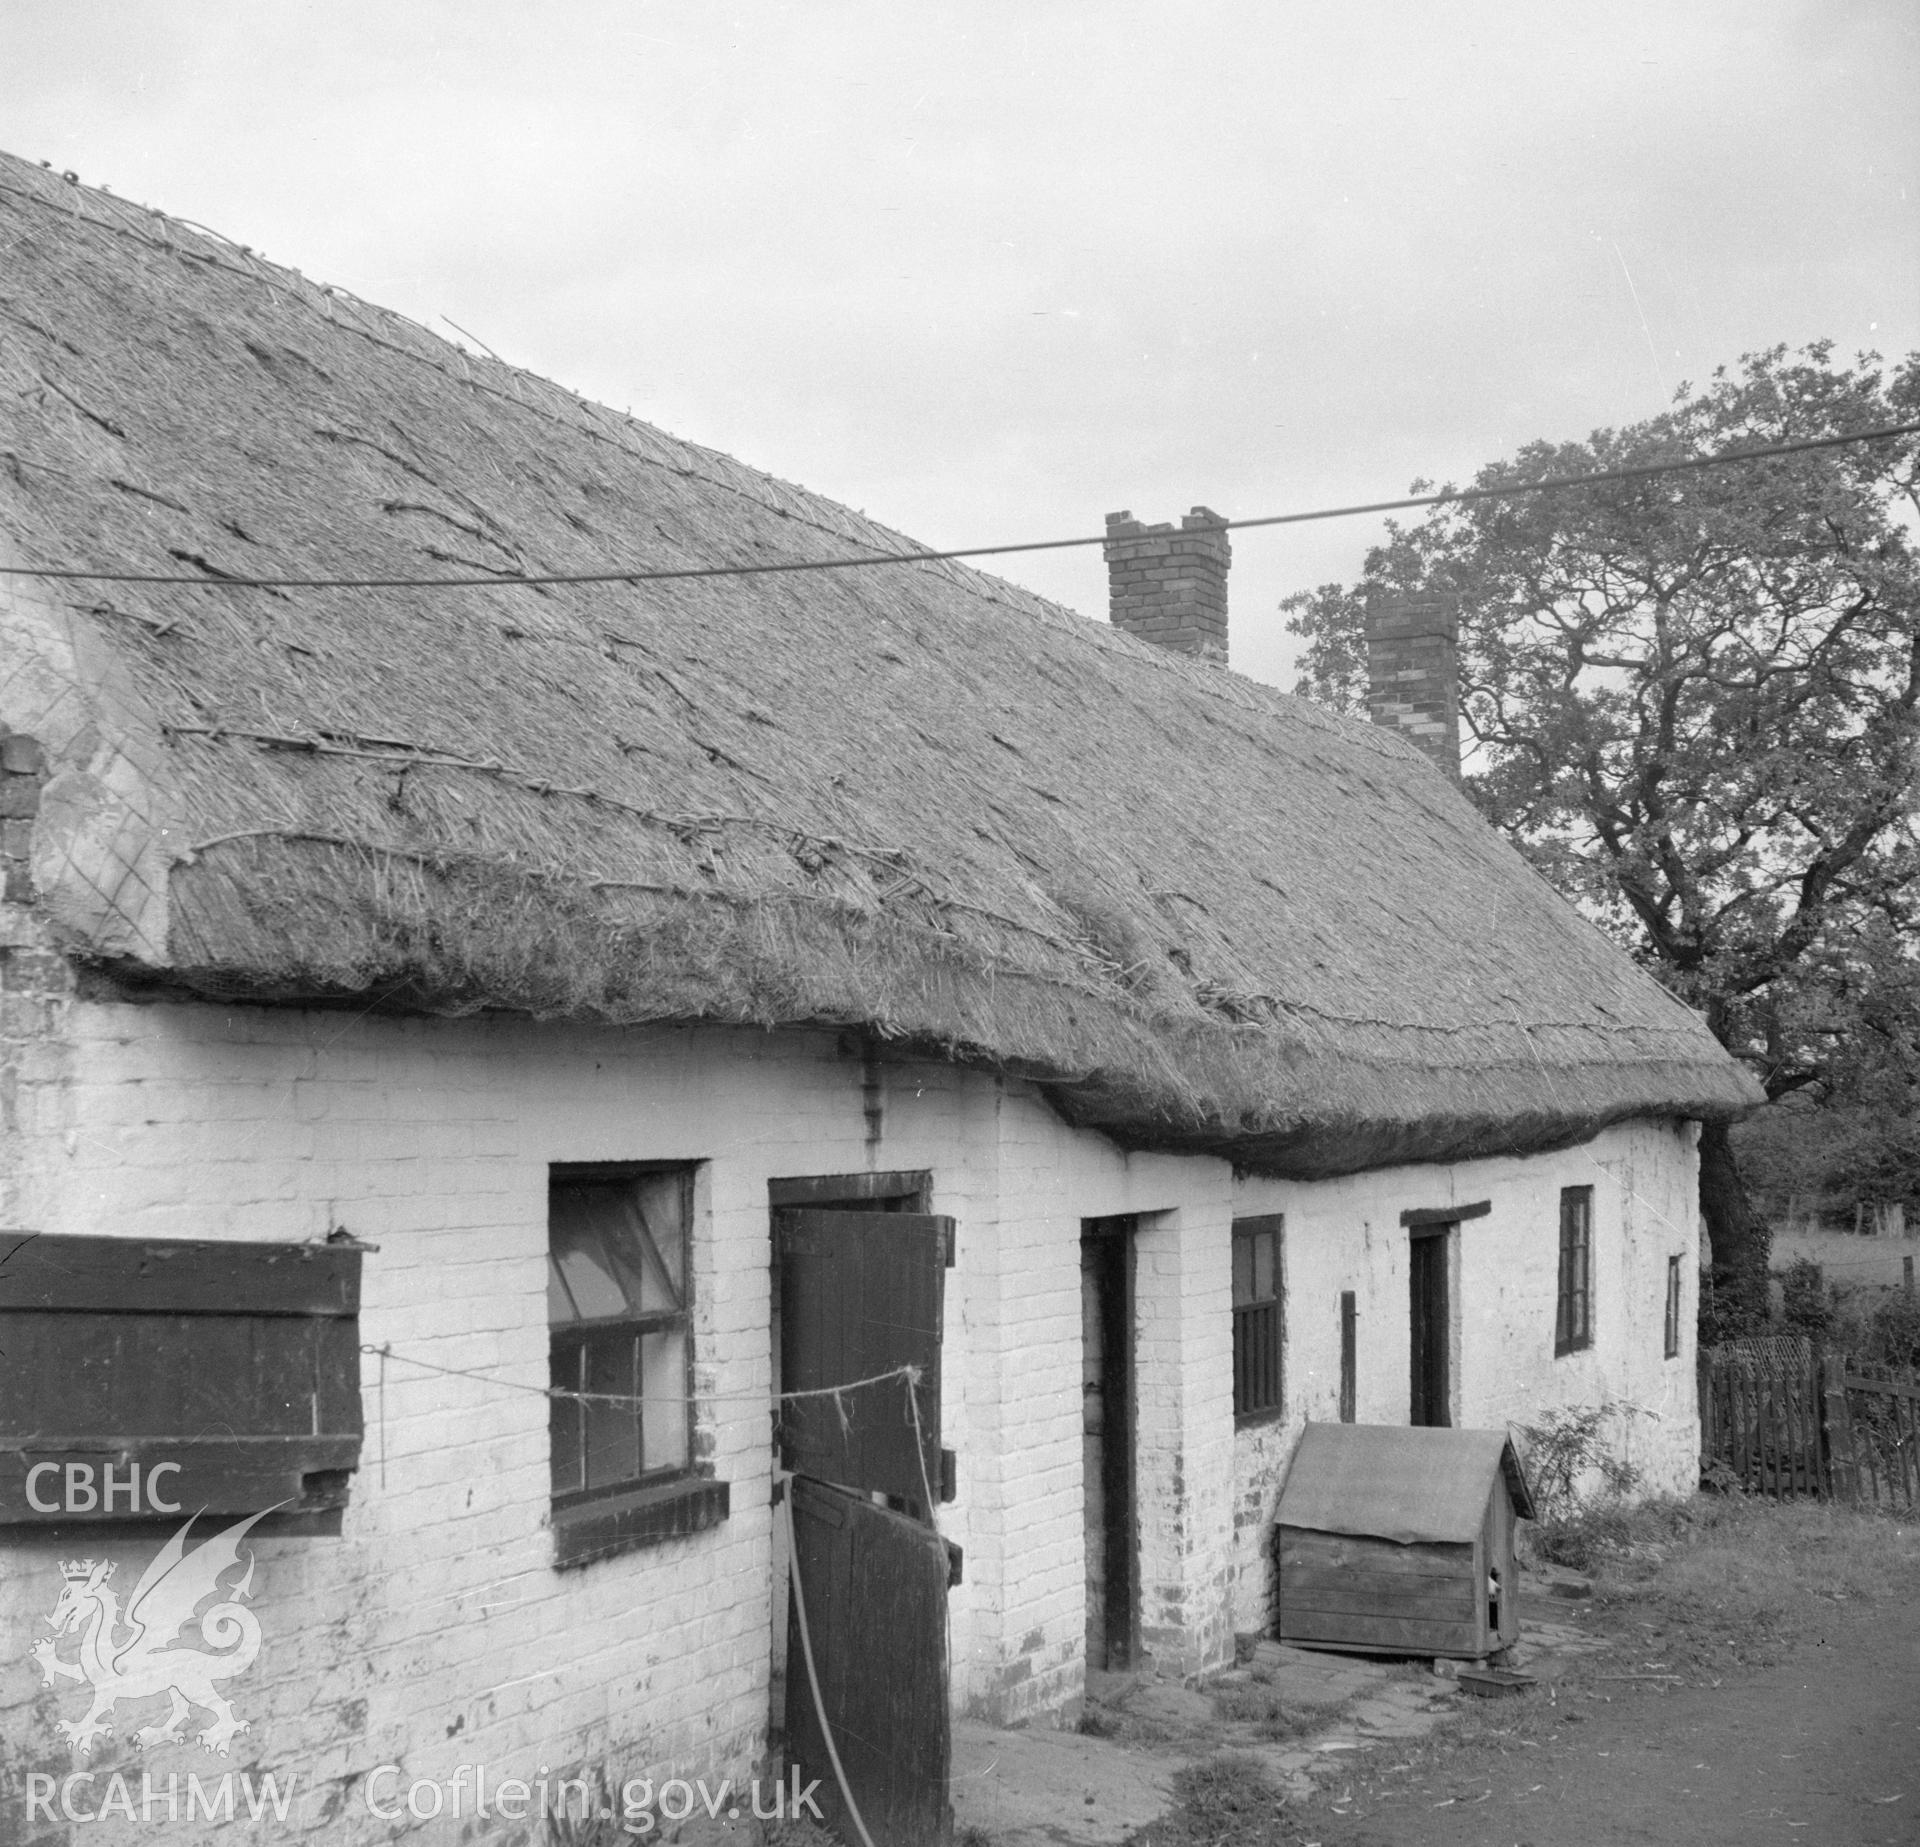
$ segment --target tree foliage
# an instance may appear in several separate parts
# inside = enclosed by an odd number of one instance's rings
[[[1844,938],[1814,951],[1777,996],[1782,1042],[1800,1048],[1801,1068],[1813,1078],[1734,1131],[1741,1168],[1776,1219],[1797,1208],[1815,1218],[1851,1217],[1856,1209],[1900,1201],[1910,1216],[1920,1215],[1920,958],[1881,914],[1867,914]]]
[[[1640,956],[1759,1075],[1771,1098],[1830,1083],[1867,988],[1912,964],[1920,839],[1914,827],[1920,692],[1920,438],[1909,436],[1698,471],[1440,507],[1369,553],[1361,580],[1289,598],[1290,628],[1307,640],[1299,692],[1352,712],[1365,710],[1365,609],[1393,595],[1453,595],[1461,608],[1461,682],[1469,793],[1554,883]],[[1891,369],[1871,354],[1845,365],[1819,344],[1751,355],[1645,422],[1565,444],[1538,442],[1482,470],[1472,485],[1487,489],[1920,420],[1920,354]],[[1752,1281],[1755,1236],[1742,1201],[1704,1195],[1717,1266]],[[1733,1170],[1722,1136],[1705,1165]]]

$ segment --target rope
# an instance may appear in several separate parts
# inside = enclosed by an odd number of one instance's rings
[[[811,1641],[792,1509],[794,1500],[790,1478],[782,1502],[788,1542],[788,1573],[809,1685],[821,1734],[840,1793],[863,1847],[874,1847],[846,1777],[826,1714]]]
[[[882,1373],[828,1387],[797,1389],[768,1395],[744,1392],[711,1392],[683,1396],[663,1393],[640,1395],[580,1392],[559,1388],[532,1385],[478,1369],[450,1367],[392,1350],[391,1344],[361,1344],[360,1353],[379,1355],[383,1371],[388,1358],[434,1374],[472,1379],[554,1400],[615,1405],[633,1409],[664,1404],[704,1404],[738,1402],[776,1409],[783,1402],[816,1398],[834,1398],[844,1427],[848,1416],[840,1397],[845,1393],[899,1379],[907,1380],[916,1431],[919,1427],[917,1403],[912,1393],[923,1377],[919,1367],[909,1364]]]
[[[917,1369],[909,1368],[916,1376],[907,1386],[907,1401],[914,1434],[915,1456],[923,1486],[923,1504],[928,1522],[934,1521],[937,1502],[926,1468],[926,1442],[917,1400]]]

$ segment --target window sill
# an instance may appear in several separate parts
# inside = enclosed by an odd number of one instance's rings
[[[1286,1414],[1284,1404],[1234,1413],[1234,1423],[1236,1431],[1259,1428],[1283,1422]]]
[[[1555,1360],[1591,1351],[1593,1343],[1590,1337],[1565,1345],[1556,1344],[1554,1354]]]
[[[731,1508],[729,1483],[704,1477],[688,1477],[553,1513],[556,1570],[574,1568],[605,1558],[697,1534],[727,1520]]]

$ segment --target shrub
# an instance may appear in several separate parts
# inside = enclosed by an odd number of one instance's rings
[[[1803,1257],[1792,1261],[1782,1273],[1783,1306],[1782,1317],[1787,1327],[1819,1339],[1826,1333],[1834,1318],[1834,1305],[1827,1289],[1823,1268],[1817,1261]]]
[[[1843,1353],[1858,1362],[1902,1368],[1920,1367],[1920,1297],[1897,1288],[1857,1286],[1840,1292],[1823,1342],[1829,1350]]]
[[[1869,1328],[1873,1351],[1862,1356],[1876,1362],[1897,1367],[1920,1367],[1920,1296],[1901,1289],[1888,1291],[1869,1317]]]
[[[1534,1543],[1544,1557],[1580,1570],[1591,1569],[1597,1551],[1620,1541],[1625,1529],[1623,1499],[1641,1484],[1640,1471],[1607,1446],[1601,1431],[1618,1408],[1610,1403],[1597,1406],[1576,1406],[1549,1412],[1538,1423],[1520,1426],[1524,1458],[1536,1508]]]

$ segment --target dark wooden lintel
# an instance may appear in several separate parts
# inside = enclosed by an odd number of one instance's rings
[[[1402,1227],[1442,1226],[1489,1215],[1491,1209],[1491,1200],[1482,1200],[1468,1204],[1406,1209],[1398,1216]]]
[[[899,1202],[899,1209],[924,1212],[931,1192],[932,1176],[926,1169],[868,1173],[769,1179],[769,1203],[773,1208],[839,1205],[856,1201]]]

